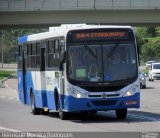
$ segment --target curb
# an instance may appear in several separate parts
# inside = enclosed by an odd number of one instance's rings
[[[4,82],[7,80],[12,77],[17,77],[17,76],[16,72],[15,74],[13,74],[1,80],[0,81],[0,88],[5,88],[5,86]]]

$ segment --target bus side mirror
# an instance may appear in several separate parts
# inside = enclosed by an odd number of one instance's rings
[[[64,40],[61,40],[60,43],[60,52],[62,55],[65,51],[65,47]]]
[[[68,53],[65,51],[63,55],[61,62],[60,60],[59,70],[62,71],[64,70],[64,67],[63,66],[66,61],[67,61],[68,57]]]

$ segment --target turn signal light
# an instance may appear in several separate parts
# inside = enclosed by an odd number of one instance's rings
[[[129,105],[133,105],[137,104],[137,101],[128,101],[124,104]]]

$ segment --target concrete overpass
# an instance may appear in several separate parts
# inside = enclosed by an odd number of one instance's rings
[[[0,27],[16,26],[20,26],[25,27],[26,25],[30,26],[35,25],[44,26],[42,25],[48,26],[57,25],[63,23],[86,23],[109,24],[123,24],[140,25],[138,24],[147,25],[160,25],[160,0],[0,0]]]

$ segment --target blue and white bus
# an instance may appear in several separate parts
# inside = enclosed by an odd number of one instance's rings
[[[101,111],[114,110],[118,119],[125,119],[127,115],[127,108],[140,108],[140,87],[138,75],[138,58],[136,41],[133,29],[129,26],[104,26],[94,25],[76,24],[74,25],[62,25],[59,27],[50,27],[48,32],[40,33],[21,37],[18,41],[19,48],[18,69],[18,82],[19,100],[23,103],[31,106],[32,112],[34,114],[39,114],[42,112],[47,113],[52,110],[54,111],[58,111],[61,119],[67,119],[70,112],[95,113]]]

